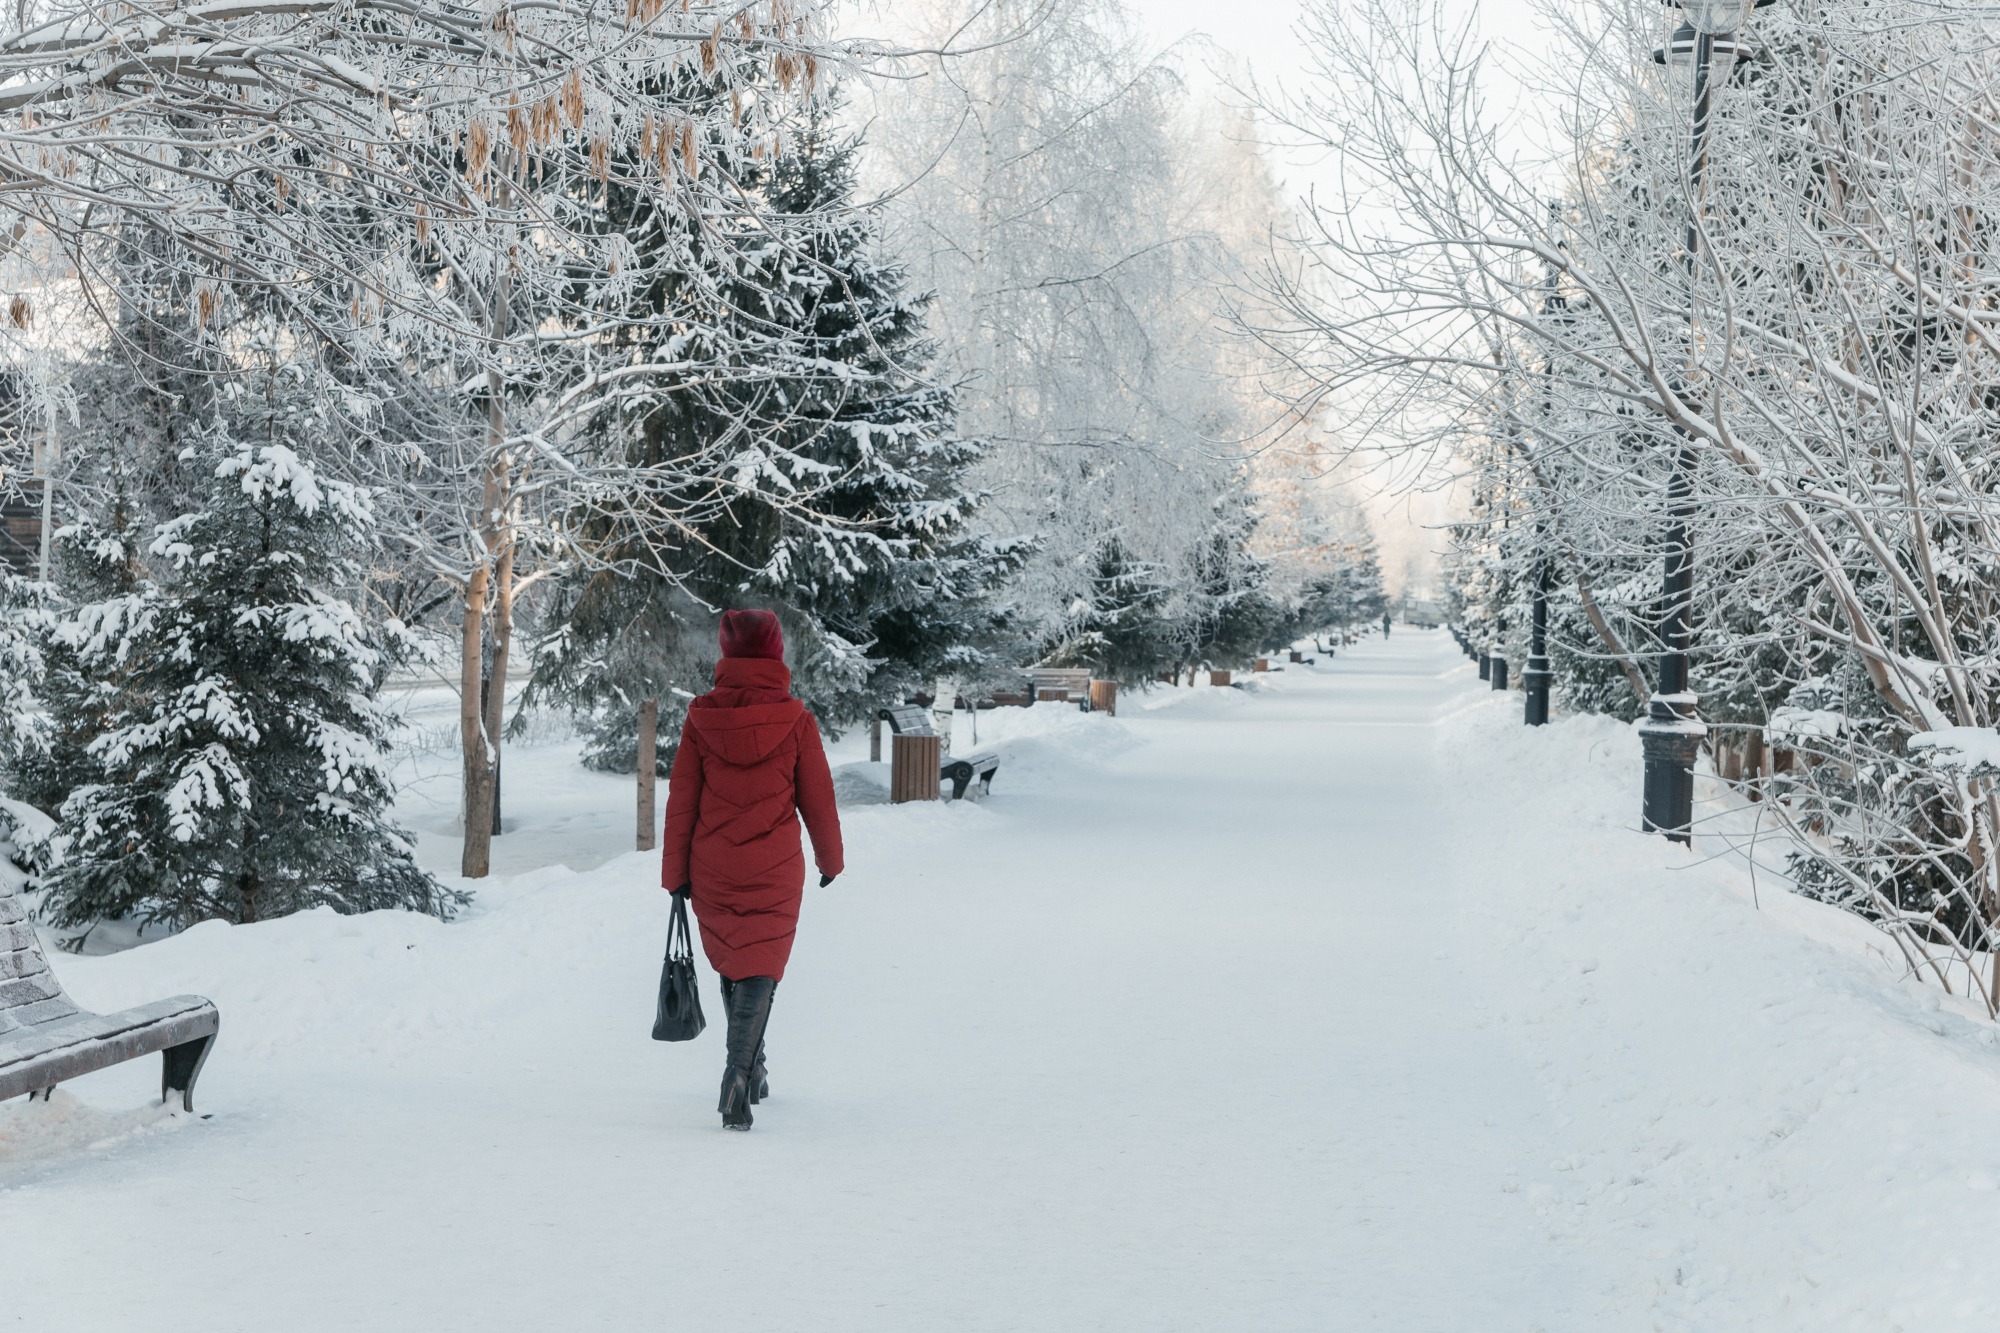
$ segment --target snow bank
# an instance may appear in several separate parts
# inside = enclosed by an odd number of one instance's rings
[[[104,1110],[89,1105],[67,1091],[58,1089],[46,1103],[19,1098],[0,1104],[0,1187],[45,1162],[99,1156],[136,1145],[141,1140],[180,1128],[188,1117],[165,1105],[155,1104],[120,1110]]]
[[[848,803],[849,874],[807,897],[800,946],[773,1013],[773,1098],[750,1137],[721,1133],[713,1111],[721,1030],[671,1049],[646,1039],[666,912],[652,856],[630,853],[631,780],[584,772],[554,746],[509,758],[510,842],[546,859],[481,883],[457,923],[394,912],[201,927],[115,956],[55,960],[79,1001],[103,1009],[194,990],[221,1004],[222,1036],[189,1119],[156,1110],[157,1062],[134,1062],[67,1086],[52,1104],[0,1106],[0,1211],[29,1220],[8,1241],[9,1308],[25,1327],[150,1328],[168,1288],[190,1327],[426,1329],[750,1324],[809,1329],[1392,1329],[1400,1333],[1961,1329],[2000,1314],[2000,1278],[1984,1248],[2000,1203],[2000,1057],[1991,1028],[1912,980],[1863,921],[1790,895],[1704,844],[1687,853],[1637,831],[1639,748],[1631,729],[1589,717],[1524,729],[1517,696],[1488,693],[1440,634],[1396,638],[1240,690],[1165,690],[1125,702],[1117,719],[1046,705],[981,715],[979,744],[1007,755],[991,800],[920,806]],[[834,747],[849,790],[880,788],[862,732]],[[412,822],[448,820],[445,802],[418,792]],[[433,865],[450,866],[456,843],[433,832]]]
[[[2000,1106],[2000,1058],[1992,1025],[1952,1012],[1941,992],[1906,978],[1887,941],[1855,916],[1792,896],[1767,880],[1753,888],[1743,864],[1698,841],[1690,854],[1637,831],[1641,753],[1632,730],[1601,718],[1568,718],[1538,730],[1520,726],[1517,700],[1499,699],[1459,716],[1440,733],[1461,846],[1477,850],[1490,968],[1523,984],[1493,987],[1509,1001],[1467,1018],[1500,1039],[1526,1043],[1572,1145],[1540,1181],[1533,1199],[1553,1239],[1630,1255],[1631,1265],[1602,1295],[1603,1328],[1866,1330],[1967,1328],[2000,1312],[2000,1280],[1986,1248],[2000,1209],[2000,1146],[1991,1129]]]

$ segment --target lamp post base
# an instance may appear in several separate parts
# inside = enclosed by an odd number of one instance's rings
[[[1481,652],[1478,656],[1479,672],[1479,680],[1490,680],[1492,658],[1487,654]]]
[[[1691,840],[1694,759],[1706,734],[1706,727],[1695,714],[1696,698],[1691,693],[1672,696],[1653,696],[1647,718],[1638,727],[1644,758],[1643,825],[1646,831],[1663,833],[1670,840],[1688,844]]]
[[[1522,674],[1522,688],[1524,696],[1524,723],[1529,726],[1540,726],[1548,723],[1552,672],[1547,657],[1530,657]]]
[[[1493,689],[1497,691],[1504,691],[1508,688],[1509,680],[1509,665],[1506,658],[1496,656],[1491,659],[1490,681]]]

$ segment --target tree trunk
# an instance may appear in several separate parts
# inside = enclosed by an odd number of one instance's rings
[[[483,566],[474,570],[468,582],[463,614],[461,649],[461,693],[460,716],[464,798],[464,820],[461,874],[468,878],[480,878],[489,874],[493,793],[493,768],[485,737],[482,705],[482,656],[485,603],[489,573]]]
[[[638,720],[637,765],[637,851],[652,851],[656,846],[655,799],[657,756],[657,732],[658,700],[649,698],[640,706]]]
[[[240,906],[238,920],[238,924],[250,924],[259,921],[258,895],[260,887],[260,879],[254,867],[243,870],[237,884]]]
[[[465,815],[461,873],[468,878],[484,878],[490,871],[491,842],[497,821],[497,777],[513,593],[513,546],[507,531],[511,503],[509,467],[501,449],[505,439],[504,380],[496,368],[487,372],[487,451],[479,519],[480,559],[468,581],[461,647],[461,740],[464,775]],[[487,327],[497,343],[508,336],[510,284],[503,274],[489,299]],[[494,628],[492,672],[497,688],[484,692],[485,612],[489,589],[494,593]]]
[[[501,551],[495,573],[490,687],[483,698],[484,724],[492,765],[492,790],[489,803],[491,836],[502,834],[501,779],[503,731],[507,674],[511,642],[514,577],[513,546],[510,539]]]

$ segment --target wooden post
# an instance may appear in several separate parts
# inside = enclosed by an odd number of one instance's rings
[[[1232,685],[1232,673],[1228,670],[1210,670],[1210,682],[1212,686],[1225,687]]]
[[[1264,657],[1258,657],[1254,663],[1254,671],[1258,673],[1267,673],[1270,669],[1269,659]]]
[[[1299,650],[1293,649],[1289,651],[1289,661],[1296,664],[1303,662],[1303,653]]]
[[[655,803],[656,785],[658,700],[649,698],[640,706],[638,720],[637,765],[637,851],[652,851],[656,844]]]
[[[878,711],[870,720],[870,762],[879,763],[882,759],[882,721]]]
[[[1093,711],[1101,711],[1115,717],[1118,687],[1116,681],[1092,680],[1090,687],[1090,700]]]
[[[940,737],[896,734],[892,739],[891,803],[938,800],[941,757]]]

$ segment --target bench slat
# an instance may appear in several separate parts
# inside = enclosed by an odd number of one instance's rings
[[[0,981],[16,979],[47,972],[48,967],[39,949],[31,946],[0,952]],[[5,949],[4,941],[0,941],[0,949]]]
[[[0,925],[0,951],[27,948],[39,949],[41,943],[33,925],[25,922]]]
[[[0,924],[11,924],[26,921],[26,913],[16,897],[10,893],[0,893]]]
[[[32,1058],[8,1062],[0,1045],[0,1100],[58,1084],[106,1067],[216,1034],[220,1019],[213,1006],[190,996],[97,1020],[119,1022],[131,1016],[188,1000],[198,1006],[160,1014],[143,1021],[93,1036],[94,1030],[80,1025],[80,1019],[97,1019],[96,1015],[82,1015],[59,1026],[74,1030],[75,1039]]]
[[[10,981],[0,981],[0,1011],[9,1010],[17,1006],[57,997],[63,992],[51,973],[45,972],[39,975]]]
[[[6,1040],[8,1035],[28,1028],[78,1015],[84,1012],[64,994],[54,998],[0,1012],[0,1041]]]

